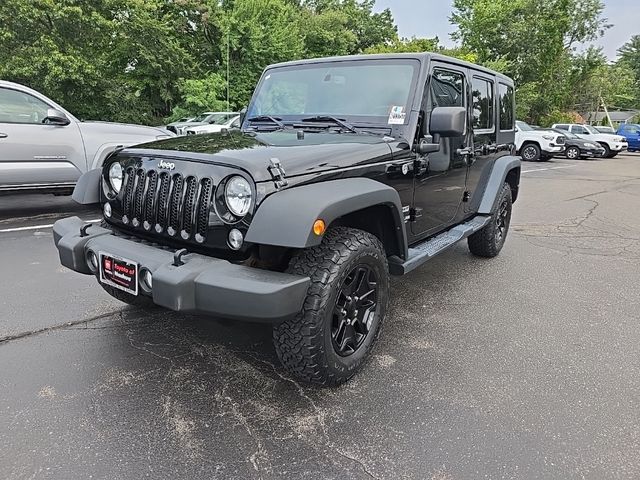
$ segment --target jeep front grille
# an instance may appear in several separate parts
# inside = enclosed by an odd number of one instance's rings
[[[191,175],[185,177],[179,173],[173,173],[130,167],[125,170],[124,187],[122,194],[123,223],[138,228],[187,240],[194,240],[199,243],[204,242],[207,233],[210,208],[214,187],[212,179],[207,177],[199,179]]]

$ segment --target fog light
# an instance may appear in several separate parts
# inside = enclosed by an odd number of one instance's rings
[[[229,233],[228,238],[228,243],[231,249],[235,250],[239,250],[241,248],[243,241],[243,233],[236,229],[232,229]]]
[[[110,218],[112,214],[112,209],[110,204],[109,203],[105,203],[103,209],[105,217]]]
[[[87,254],[88,261],[89,265],[89,268],[94,272],[98,270],[99,265],[97,256],[93,251],[89,251]]]
[[[144,270],[143,274],[142,275],[142,279],[144,286],[149,290],[153,289],[152,288],[152,273],[148,270]]]

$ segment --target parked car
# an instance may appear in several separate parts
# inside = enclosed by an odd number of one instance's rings
[[[196,126],[207,125],[217,121],[218,117],[235,113],[231,112],[204,112],[191,121],[175,125],[175,133],[178,135],[186,135],[186,130]]]
[[[179,126],[183,126],[183,124],[186,124],[194,121],[196,117],[183,117],[179,119],[166,125],[165,128],[173,133],[177,134],[177,129]]]
[[[640,125],[636,124],[621,124],[617,132],[618,135],[625,137],[628,143],[628,151],[633,152],[640,151]]]
[[[195,134],[214,133],[220,132],[222,129],[239,128],[240,126],[240,113],[231,113],[227,114],[222,114],[218,115],[208,124],[186,128],[186,134],[189,135]]]
[[[554,124],[553,128],[571,132],[581,138],[600,144],[605,149],[604,158],[613,158],[619,153],[628,150],[628,144],[625,137],[615,134],[614,135],[610,134],[601,133],[593,127],[588,125],[574,124]]]
[[[154,303],[173,310],[201,312],[229,318],[273,323],[275,349],[283,365],[302,380],[330,387],[352,378],[370,353],[385,317],[390,295],[389,274],[404,275],[465,238],[473,255],[493,258],[503,249],[511,220],[512,203],[518,198],[521,164],[514,152],[514,87],[511,79],[488,69],[441,55],[416,53],[359,56],[298,61],[269,66],[262,75],[240,129],[155,142],[120,151],[102,169],[87,173],[73,195],[85,203],[100,203],[106,225],[86,224],[76,216],[60,220],[54,225],[54,238],[63,266],[96,277],[103,288],[117,299],[144,307]]]
[[[515,136],[515,142],[517,153],[526,161],[546,161],[554,156],[564,153],[565,147],[565,136],[549,130],[539,130],[535,129],[523,121],[516,121]]]
[[[0,81],[0,192],[33,191],[60,193],[69,193],[80,176],[87,171],[100,167],[107,156],[119,148],[173,136],[163,128],[102,122],[85,122],[78,119],[54,101],[28,87],[7,81]]]
[[[598,132],[608,134],[616,134],[616,130],[612,127],[608,126],[593,126]]]
[[[585,140],[568,131],[557,129],[550,129],[553,131],[564,136],[565,138],[565,150],[564,155],[569,159],[573,159],[595,157],[602,157],[606,150],[598,143],[591,141]]]

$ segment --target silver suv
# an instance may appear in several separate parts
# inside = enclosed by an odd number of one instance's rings
[[[12,82],[0,81],[0,193],[23,191],[36,191],[60,193],[70,192],[79,177],[86,171],[100,167],[107,156],[120,146],[124,147],[170,137],[174,135],[163,128],[103,122],[82,122],[49,98],[27,87]]]

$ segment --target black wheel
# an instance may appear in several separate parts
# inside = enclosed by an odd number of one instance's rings
[[[128,293],[116,288],[109,285],[106,285],[101,282],[99,282],[103,289],[113,297],[120,301],[133,306],[142,308],[147,309],[156,309],[161,308],[154,304],[151,298],[141,294],[137,296]]]
[[[521,155],[524,161],[539,161],[541,156],[541,148],[537,145],[532,143],[528,143],[523,146],[521,150]]]
[[[273,334],[274,343],[278,356],[285,368],[302,380],[324,386],[333,386],[343,383],[353,376],[362,365],[379,334],[387,306],[389,294],[388,264],[383,246],[374,235],[357,229],[338,227],[329,230],[319,246],[299,251],[291,260],[288,272],[311,277],[311,281],[302,311],[296,318],[282,323],[274,327]]]
[[[565,153],[565,154],[568,159],[574,160],[580,158],[580,150],[578,147],[572,146],[568,148],[567,149]]]
[[[512,198],[510,186],[505,183],[500,194],[496,211],[493,215],[490,222],[481,230],[471,235],[468,239],[468,245],[471,253],[478,256],[490,258],[497,256],[504,245],[507,236],[511,218],[512,208]]]
[[[606,158],[611,158],[611,151],[608,145],[609,144],[604,143],[600,142],[602,143],[599,143],[604,149],[603,157]]]

